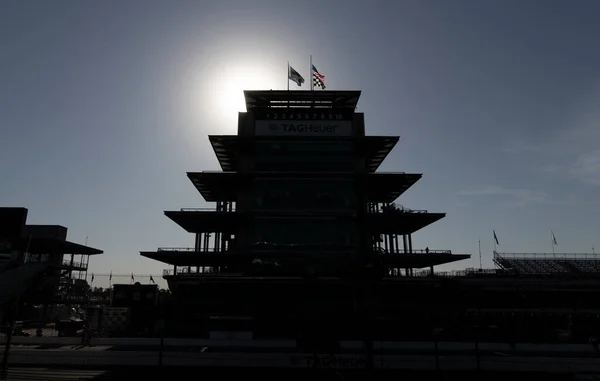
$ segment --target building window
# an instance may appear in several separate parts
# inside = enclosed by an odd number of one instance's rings
[[[325,178],[305,179],[286,178],[282,179],[264,178],[255,180],[255,203],[254,207],[258,210],[352,210],[356,207],[355,185],[353,179],[329,179]]]
[[[353,222],[350,220],[335,218],[324,218],[320,219],[310,218],[259,218],[255,220],[254,231],[254,240],[256,243],[263,242],[280,245],[295,245],[302,246],[306,245],[343,246],[353,245],[357,236]]]
[[[278,142],[257,142],[255,146],[254,158],[255,162],[255,170],[264,171],[353,171],[356,159],[354,153],[354,146],[352,141],[332,141],[328,142],[306,141],[280,141]]]

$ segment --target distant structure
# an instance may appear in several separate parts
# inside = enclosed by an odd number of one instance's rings
[[[600,256],[594,253],[504,253],[494,252],[494,262],[504,273],[524,277],[544,277],[578,279],[596,279],[600,280]]]
[[[20,308],[19,313],[21,318],[31,318],[31,307],[38,305],[44,307],[42,314],[34,317],[45,321],[56,304],[85,304],[88,285],[86,278],[90,255],[103,254],[101,250],[74,243],[67,240],[67,228],[56,225],[26,225],[28,210],[24,208],[0,208],[0,306],[4,312],[18,296],[29,308]]]
[[[445,214],[405,208],[392,203],[421,178],[421,174],[403,173],[377,173],[377,169],[399,140],[399,136],[365,136],[364,113],[355,112],[361,91],[244,91],[247,111],[239,114],[238,135],[214,135],[209,137],[222,171],[189,172],[188,177],[206,201],[217,204],[213,209],[186,208],[165,212],[166,216],[195,236],[195,246],[190,248],[160,248],[156,251],[142,251],[141,255],[172,266],[163,272],[176,301],[173,311],[173,323],[183,334],[207,337],[295,337],[300,341],[326,337],[334,342],[341,339],[364,338],[365,331],[356,327],[361,321],[376,318],[363,310],[373,297],[374,288],[387,287],[398,279],[413,277],[413,269],[427,269],[432,276],[436,266],[468,258],[445,250],[414,248],[411,234],[443,218]],[[382,305],[393,301],[381,300]]]

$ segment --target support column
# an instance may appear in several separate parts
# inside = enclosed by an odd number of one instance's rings
[[[209,242],[209,234],[205,232],[203,234],[203,246],[202,251],[206,251],[208,250]]]
[[[412,234],[409,234],[408,236],[409,252],[411,254],[413,253],[412,240]]]
[[[406,237],[408,236],[405,233],[403,236],[403,240],[404,252],[405,254],[413,252],[412,251],[410,247],[409,240],[407,239],[411,236]],[[410,273],[408,268],[405,268],[405,274],[407,277],[410,276]]]
[[[200,233],[196,233],[195,238],[195,246],[194,244],[195,251],[200,251],[201,243],[201,235]]]

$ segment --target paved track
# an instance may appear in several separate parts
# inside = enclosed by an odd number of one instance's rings
[[[365,356],[346,354],[330,356],[324,355],[316,357],[310,354],[297,354],[283,353],[275,351],[258,353],[214,351],[207,350],[167,351],[163,354],[163,366],[200,366],[302,368],[316,367],[321,368],[365,368]],[[69,368],[86,368],[95,367],[100,369],[113,366],[159,366],[159,353],[155,351],[114,351],[104,345],[95,347],[73,348],[64,347],[49,349],[32,349],[24,347],[16,347],[12,349],[9,363],[13,366],[61,366]],[[541,354],[537,355],[530,353],[526,356],[519,356],[502,353],[481,353],[479,359],[480,368],[486,370],[504,371],[509,370],[575,372],[600,372],[600,359],[596,357],[564,357]],[[433,370],[437,368],[436,359],[440,369],[447,370],[468,370],[477,368],[477,356],[473,353],[442,354],[436,357],[435,353],[407,354],[376,355],[374,361],[376,368],[389,369]]]
[[[104,371],[92,370],[57,369],[51,368],[13,368],[9,368],[7,381],[38,381],[36,380],[45,381],[51,381],[88,380],[92,380],[104,374]]]
[[[519,344],[514,351],[506,344],[483,343],[479,345],[479,360],[473,343],[440,343],[437,353],[433,343],[386,343],[375,343],[374,366],[379,369],[450,370],[471,370],[479,368],[486,370],[518,370],[572,372],[600,372],[600,359],[589,345],[549,345]],[[366,364],[362,342],[346,342],[342,344],[341,353],[331,356],[296,353],[295,342],[285,341],[267,341],[174,339],[166,339],[161,363],[166,366],[205,366],[299,368],[364,368]],[[78,338],[18,338],[12,347],[9,361],[10,367],[39,366],[87,369],[91,368],[106,369],[112,366],[158,366],[160,362],[160,339],[94,338],[92,346],[81,346]]]

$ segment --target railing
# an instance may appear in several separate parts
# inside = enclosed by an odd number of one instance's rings
[[[434,272],[434,277],[443,278],[468,277],[485,276],[492,276],[497,275],[502,272],[496,269],[481,269],[469,268],[462,270],[458,270],[439,272]],[[428,270],[421,270],[413,273],[413,277],[430,277],[432,273]]]
[[[429,212],[426,210],[416,210],[404,208],[400,209],[386,209],[371,211],[369,211],[369,214],[386,214],[390,215],[399,214],[426,214]]]
[[[192,271],[188,271],[188,267],[178,267],[176,272],[172,269],[163,269],[163,276],[172,276],[176,275],[178,276],[182,275],[191,276],[219,276],[217,275],[225,276],[229,276],[234,275],[233,273],[226,273],[214,271],[209,267],[203,268],[208,271],[196,271],[196,267],[195,266],[191,267]],[[239,276],[241,273],[234,273]]]
[[[235,208],[234,207],[232,211],[226,210],[217,210],[216,206],[212,208],[181,208],[180,211],[183,212],[231,212],[235,211]]]
[[[81,262],[72,262],[69,260],[63,260],[62,265],[63,266],[80,269],[86,269],[87,267],[87,265],[85,263]]]
[[[209,250],[202,249],[198,250],[192,247],[180,247],[182,248],[176,247],[163,247],[157,249],[157,252],[181,252],[205,254],[210,254],[223,253],[227,251],[229,250],[220,249],[218,250],[212,248]]]
[[[181,213],[182,212],[214,212],[227,213],[231,213],[236,211],[236,209],[234,206],[230,211],[228,208],[224,208],[221,210],[217,210],[216,206],[211,208],[209,207],[205,207],[203,208],[180,208]]]
[[[424,249],[412,250],[412,252],[403,250],[396,250],[391,252],[382,248],[381,249],[375,248],[373,250],[382,254],[387,255],[393,255],[416,254],[452,254],[452,250],[434,250],[428,249],[430,250]]]
[[[90,299],[87,296],[83,295],[57,295],[53,298],[56,300],[71,301],[86,301]]]
[[[374,247],[372,251],[387,255],[421,254],[446,254],[451,255],[453,251],[449,250],[416,249],[411,251],[397,250],[391,252],[382,248],[378,248]],[[303,249],[307,250],[312,249],[317,249],[323,245],[309,245],[305,246],[299,245],[282,245],[265,243],[262,245],[254,245],[249,248],[254,249],[258,247],[267,247],[275,249]],[[213,250],[199,250],[199,251],[192,247],[162,247],[157,249],[158,252],[208,252],[212,253],[219,252],[225,252],[222,250],[217,251]],[[347,249],[350,247],[341,247],[341,249]]]
[[[189,247],[182,247],[184,248],[179,247],[175,247],[171,248],[164,247],[162,248],[158,248],[157,251],[162,252],[195,252],[196,250],[195,248]]]
[[[600,254],[596,253],[504,253],[494,252],[494,258],[503,259],[501,258],[510,259],[533,259],[556,260],[600,260]]]

